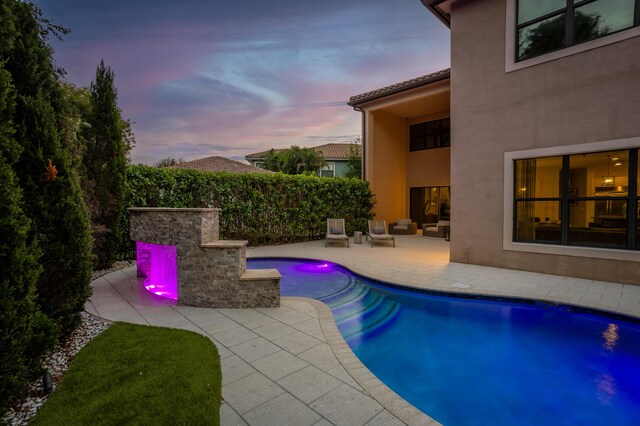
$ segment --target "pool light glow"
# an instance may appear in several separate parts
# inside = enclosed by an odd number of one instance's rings
[[[154,244],[143,242],[137,242],[137,258],[138,270],[142,272],[146,277],[144,281],[144,287],[150,292],[161,297],[178,300],[177,255],[176,246]]]

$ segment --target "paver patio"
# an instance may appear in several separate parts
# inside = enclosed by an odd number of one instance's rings
[[[206,335],[216,344],[220,353],[223,377],[221,425],[381,425],[437,423],[397,396],[363,366],[340,335],[329,309],[322,303],[308,299],[283,298],[281,308],[241,309],[210,309],[167,305],[141,288],[133,267],[96,279],[92,284],[94,293],[85,308],[88,312],[106,319],[187,329]],[[522,297],[567,303],[617,312],[640,317],[640,287],[550,275],[452,263],[448,262],[449,243],[444,240],[417,236],[396,236],[396,248],[355,244],[350,247],[325,247],[322,241],[249,249],[247,257],[303,257],[335,261],[358,273],[377,279],[411,286],[438,290]]]

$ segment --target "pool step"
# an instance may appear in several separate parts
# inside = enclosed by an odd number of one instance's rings
[[[331,309],[337,324],[345,339],[361,337],[366,333],[376,330],[391,321],[399,311],[399,304],[388,299],[368,286],[350,283],[350,285],[337,292],[319,299],[328,305]]]
[[[356,301],[365,296],[368,291],[369,293],[369,288],[361,285],[356,286],[354,283],[350,283],[349,285],[340,291],[324,297],[320,298],[319,300],[327,304],[333,309],[342,306],[347,305]]]
[[[358,316],[364,316],[368,313],[372,312],[380,306],[386,299],[380,294],[368,291],[364,295],[351,303],[336,308],[332,308],[336,322],[343,322]]]
[[[384,301],[376,306],[376,308],[366,312],[362,317],[356,316],[342,322],[338,322],[338,326],[345,339],[349,340],[353,338],[361,338],[368,333],[372,332],[391,322],[396,316],[400,309],[400,305],[383,297]]]
[[[356,341],[366,334],[379,329],[392,321],[398,313],[400,308],[399,304],[387,298],[373,287],[358,282],[352,274],[344,274],[349,278],[345,286],[328,294],[314,298],[328,305],[332,311],[336,323],[345,339],[349,341]],[[321,290],[322,282],[313,282],[318,285]],[[284,280],[290,278],[285,275]]]

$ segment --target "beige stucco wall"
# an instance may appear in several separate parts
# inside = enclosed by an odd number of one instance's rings
[[[452,123],[451,174],[452,196],[452,222],[451,259],[455,261],[597,279],[640,284],[640,263],[636,262],[512,251],[503,251],[504,152],[603,141],[640,136],[640,54],[640,36],[578,54],[509,73],[505,73],[505,0],[454,2],[451,25],[452,46],[451,109]]]
[[[436,149],[408,152],[407,159],[407,187],[450,186],[450,148],[440,148]]]
[[[368,114],[367,161],[367,179],[370,183],[377,200],[375,211],[376,218],[391,221],[404,217],[406,201],[406,170],[407,158],[406,154],[408,150],[407,141],[407,127],[405,119],[383,111],[376,111]]]

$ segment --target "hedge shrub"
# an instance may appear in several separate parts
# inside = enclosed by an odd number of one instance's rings
[[[301,175],[269,174],[240,174],[203,172],[194,170],[163,169],[140,165],[128,167],[125,208],[134,207],[150,207],[193,208],[214,207],[221,208],[220,225],[221,239],[248,240],[251,245],[264,245],[296,242],[324,238],[326,231],[326,218],[345,218],[347,234],[366,230],[368,220],[373,217],[374,198],[367,182],[358,179],[336,178],[325,178]],[[121,251],[125,252],[132,247],[129,241],[128,210],[124,211],[122,224],[124,237]]]

